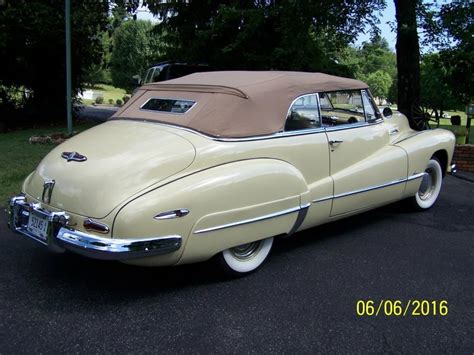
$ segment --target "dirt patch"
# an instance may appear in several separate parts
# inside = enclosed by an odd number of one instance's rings
[[[62,143],[77,133],[75,132],[71,135],[72,134],[62,133],[54,133],[45,135],[31,136],[29,139],[29,143],[32,144],[58,144]]]

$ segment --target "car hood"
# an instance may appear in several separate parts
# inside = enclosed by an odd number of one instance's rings
[[[165,179],[189,166],[195,158],[195,147],[186,139],[163,129],[157,125],[144,122],[114,120],[107,122],[86,131],[68,140],[51,151],[41,162],[34,173],[25,181],[24,190],[29,196],[42,200],[45,182],[51,180],[55,182],[49,205],[59,209],[86,216],[97,218],[103,218],[122,202],[144,189]],[[85,157],[86,161],[69,161],[61,156],[65,152],[76,152]]]

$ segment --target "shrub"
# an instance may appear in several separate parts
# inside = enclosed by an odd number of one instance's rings
[[[114,100],[113,99],[109,99],[108,101],[110,105],[113,105],[114,104]]]
[[[95,99],[95,103],[98,104],[103,104],[104,100],[105,99],[101,96],[99,96]]]
[[[126,95],[125,96],[124,95],[122,99],[124,103],[125,105],[130,99],[130,97]]]
[[[122,100],[118,99],[116,101],[116,106],[122,106],[123,103]]]

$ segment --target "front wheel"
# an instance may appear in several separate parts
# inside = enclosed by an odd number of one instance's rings
[[[438,197],[441,189],[442,179],[443,175],[441,165],[436,157],[432,157],[429,161],[425,170],[425,174],[422,179],[419,189],[415,196],[411,198],[412,205],[418,210],[426,210],[433,206]]]
[[[243,276],[254,271],[260,267],[266,259],[269,254],[273,244],[273,237],[244,244],[225,250],[218,255],[218,261],[226,274],[236,277]]]

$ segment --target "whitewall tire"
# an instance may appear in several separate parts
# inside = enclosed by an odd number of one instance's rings
[[[223,269],[228,275],[235,276],[241,276],[253,272],[261,266],[268,256],[272,247],[274,238],[270,237],[262,240],[244,244],[225,250],[218,255],[218,260]]]
[[[419,210],[426,210],[433,206],[437,199],[439,195],[441,188],[443,175],[441,165],[436,157],[432,157],[429,161],[425,170],[425,175],[422,179],[419,189],[415,196],[412,198],[412,202],[415,208]]]

